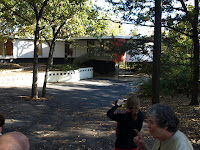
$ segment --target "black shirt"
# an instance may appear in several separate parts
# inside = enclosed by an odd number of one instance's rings
[[[138,135],[136,134],[137,133],[133,130],[136,129],[139,131],[141,130],[143,123],[145,117],[141,111],[139,111],[137,115],[137,119],[136,120],[132,120],[132,117],[130,112],[124,113],[120,113],[114,114],[115,110],[119,107],[117,106],[118,105],[114,106],[107,112],[107,116],[112,120],[116,121],[118,123],[117,130],[117,138],[115,144],[116,147],[119,148],[124,149],[128,149],[137,148],[136,144],[133,142],[133,138]]]

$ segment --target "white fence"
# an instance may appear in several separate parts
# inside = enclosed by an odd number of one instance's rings
[[[49,83],[54,82],[76,82],[80,80],[89,78],[93,78],[93,67],[88,67],[90,68],[81,68],[77,70],[65,71],[67,72],[61,71],[50,71],[48,74],[48,80],[47,80]],[[15,86],[18,85],[32,85],[33,78],[33,74],[32,73],[28,74],[20,74],[20,72],[19,71],[19,75],[11,76],[0,76],[0,86],[5,85]],[[43,72],[39,73],[38,74],[38,84],[43,84],[44,80],[45,73]]]
[[[92,78],[93,76],[93,68],[91,67],[89,68],[81,68],[77,70],[73,70],[65,72],[63,71],[55,71],[49,72],[48,77],[48,82],[74,82],[78,81],[82,79]]]

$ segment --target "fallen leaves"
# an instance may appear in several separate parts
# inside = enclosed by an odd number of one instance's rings
[[[160,103],[165,104],[166,104],[172,107],[179,118],[180,122],[179,127],[180,130],[185,133],[192,143],[194,145],[200,148],[200,107],[198,106],[191,106],[187,105],[190,103],[190,98],[189,98],[184,95],[177,95],[173,97],[161,97],[160,99]],[[141,108],[143,112],[147,112],[146,111],[151,105],[151,97],[141,97]]]

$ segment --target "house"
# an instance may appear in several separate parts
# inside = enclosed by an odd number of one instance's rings
[[[138,60],[143,61],[152,61],[152,57],[146,56],[142,54],[136,55],[135,57],[131,57],[128,53],[125,53],[121,55],[115,54],[107,47],[108,41],[112,44],[114,49],[123,45],[129,42],[133,42],[140,39],[136,37],[128,36],[105,36],[100,38],[92,37],[82,37],[72,38],[68,43],[67,51],[68,53],[67,58],[73,60],[73,62],[78,63],[84,64],[87,66],[92,66],[96,72],[103,73],[112,72],[110,71],[115,71],[116,66],[116,62],[138,62]]]
[[[72,63],[76,63],[90,67],[94,67],[94,71],[101,73],[111,72],[115,70],[115,62],[126,61],[124,55],[120,56],[115,55],[111,55],[108,50],[105,52],[106,46],[106,42],[114,39],[115,41],[114,45],[120,45],[119,41],[128,42],[133,41],[139,39],[128,36],[117,36],[113,37],[109,36],[107,37],[103,37],[99,38],[93,37],[85,37],[73,38],[67,41],[65,40],[60,40],[56,41],[55,46],[55,50],[53,56],[54,64]],[[26,38],[23,39],[17,38],[13,39],[8,39],[6,43],[0,41],[0,62],[13,62],[17,63],[22,62],[33,62],[34,54],[34,40]],[[38,61],[42,63],[46,63],[48,58],[49,50],[49,45],[45,42],[41,42],[39,48],[38,57]]]
[[[22,39],[20,38],[16,38],[14,39],[8,39],[6,43],[2,42],[0,42],[0,61],[3,62],[17,62],[15,63],[24,62],[33,62],[34,54],[34,41],[35,40],[26,38]],[[64,59],[65,57],[65,41],[57,41],[55,47],[55,52],[53,56],[56,62],[56,60]],[[44,43],[40,43],[39,51],[38,54],[39,62],[46,62],[46,60],[48,57],[49,51],[49,47],[47,43],[45,41]]]

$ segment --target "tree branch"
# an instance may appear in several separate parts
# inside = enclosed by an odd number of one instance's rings
[[[180,1],[182,6],[185,13],[188,14],[188,11],[184,1],[182,0],[178,0]]]
[[[46,7],[49,0],[45,0],[43,4],[41,10],[40,8],[39,17],[43,16],[42,15],[45,7]]]
[[[27,22],[31,24],[32,22],[29,20],[20,15],[15,11],[11,8],[13,7],[10,7],[10,6],[6,4],[4,0],[0,0],[0,4],[1,3],[5,6],[5,10],[10,11],[10,9],[13,13],[13,14]],[[4,13],[2,12],[6,12],[3,10],[1,11],[0,12]]]
[[[163,26],[161,27],[165,27],[178,32],[185,35],[190,37],[191,39],[192,37],[192,35],[186,33],[173,27],[167,26]]]

